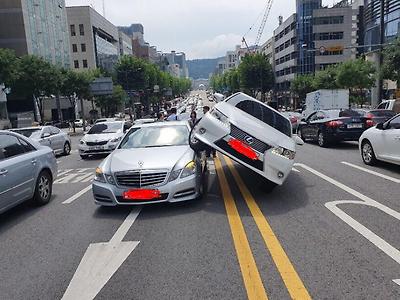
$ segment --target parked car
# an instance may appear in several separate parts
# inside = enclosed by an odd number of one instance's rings
[[[82,128],[84,123],[83,119],[78,119],[74,121],[75,127],[80,128]],[[86,125],[86,122],[85,123]]]
[[[375,108],[378,109],[382,109],[391,110],[395,112],[396,114],[400,113],[400,99],[395,99],[391,100],[384,100]]]
[[[202,119],[193,128],[190,139],[191,146],[196,150],[201,150],[205,144],[224,154],[267,179],[265,185],[271,188],[283,184],[292,169],[295,156],[295,142],[292,136],[292,127],[290,121],[279,112],[259,101],[243,93],[237,93],[223,101],[217,103],[211,111],[204,115]],[[299,144],[303,143],[296,137]]]
[[[305,141],[309,140],[313,141],[317,141],[319,146],[326,147],[333,143],[337,143],[341,141],[357,141],[366,128],[367,128],[366,121],[361,113],[355,110],[349,109],[343,110],[322,110],[314,112],[305,120],[300,123],[298,131],[298,135]]]
[[[206,161],[203,155],[194,152],[189,145],[189,135],[190,129],[187,122],[178,121],[135,125],[131,128],[114,152],[103,161],[97,169],[93,185],[93,193],[96,204],[105,206],[128,205],[134,205],[164,202],[178,202],[191,200],[201,197],[205,190]]]
[[[34,140],[38,142],[43,146],[47,146],[53,149],[54,153],[58,155],[62,154],[63,155],[69,155],[71,151],[71,140],[68,134],[53,126],[39,126],[37,127],[32,127],[16,129],[12,129],[12,131],[20,134],[26,137]]]
[[[95,122],[95,124],[106,122],[122,121],[122,119],[118,118],[99,118],[101,119],[97,119]]]
[[[143,119],[138,119],[133,122],[134,125],[145,124],[149,123],[153,123],[158,119],[152,118],[141,118]]]
[[[368,110],[358,109],[357,111],[361,113],[365,119],[365,123],[368,128],[376,125],[380,123],[383,123],[395,116],[396,114],[391,110],[378,109],[374,110]]]
[[[391,119],[383,123],[380,123],[364,132],[359,140],[360,154],[365,164],[370,165],[374,165],[379,160],[400,165],[400,113]]]
[[[79,148],[79,153],[82,159],[86,159],[89,155],[104,154],[108,154],[112,152],[117,146],[121,140],[127,130],[132,126],[131,123],[124,121],[115,121],[111,122],[103,122],[95,124],[91,128],[84,136],[80,141]]]
[[[0,131],[0,214],[7,210],[26,200],[33,199],[37,204],[42,205],[47,203],[51,200],[53,180],[57,177],[57,164],[55,156],[53,152],[49,147],[43,146],[33,140],[29,139],[22,135],[9,131]]]

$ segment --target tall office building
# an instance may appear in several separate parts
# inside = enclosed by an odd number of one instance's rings
[[[72,55],[73,69],[80,70],[98,68],[103,68],[107,70],[112,70],[119,59],[120,51],[120,36],[117,27],[110,22],[92,8],[88,6],[75,6],[73,7],[67,7],[67,12]]]
[[[315,51],[309,51],[315,49],[314,37],[313,32],[313,11],[322,7],[322,0],[296,0],[297,24],[297,29],[298,35],[297,40],[299,51],[298,66],[299,64],[299,73],[304,74],[315,73]]]
[[[18,56],[27,54],[40,56],[52,63],[65,67],[69,67],[71,62],[70,57],[70,50],[66,11],[64,0],[34,0],[0,0],[0,48],[9,48],[14,50]]]

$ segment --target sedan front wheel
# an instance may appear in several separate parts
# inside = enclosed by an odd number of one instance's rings
[[[51,176],[48,171],[42,171],[39,175],[36,184],[34,196],[34,202],[38,205],[43,205],[49,203],[52,193],[52,180]]]
[[[361,152],[362,158],[365,164],[369,165],[373,165],[376,164],[377,160],[372,146],[369,141],[365,141],[362,145]]]

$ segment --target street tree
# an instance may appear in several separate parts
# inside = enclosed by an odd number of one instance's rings
[[[337,66],[331,66],[325,69],[326,70],[318,71],[315,75],[314,80],[314,84],[313,84],[315,89],[335,89],[339,88],[339,86],[337,82]]]
[[[6,87],[10,86],[17,80],[18,76],[18,59],[15,54],[14,51],[7,49],[0,48],[0,84],[4,83]]]
[[[121,57],[115,69],[116,73],[116,78],[117,84],[121,85],[126,91],[131,90],[139,91],[144,90],[149,86],[149,80],[148,67],[147,62],[142,59],[131,56],[124,55],[126,56]]]
[[[246,92],[250,94],[254,97],[256,97],[258,93],[262,93],[262,98],[264,98],[265,93],[272,89],[274,85],[274,75],[271,64],[269,63],[268,59],[265,54],[255,53],[257,54],[247,55],[243,58],[241,63],[238,68],[240,76],[240,80],[241,88]]]
[[[292,81],[291,86],[291,91],[297,94],[299,98],[300,101],[304,101],[306,98],[307,94],[315,90],[314,83],[314,76],[309,74],[305,74],[307,75],[299,75]]]
[[[113,93],[112,95],[104,96],[99,96],[95,98],[96,105],[101,109],[102,113],[102,115],[109,116],[107,117],[114,115],[117,111],[118,113],[118,108],[124,103],[127,96],[127,95],[122,86],[118,85],[114,85],[113,89]]]
[[[386,47],[385,48],[383,52],[384,59],[382,69],[382,74],[383,79],[387,79],[392,80],[398,82],[400,82],[400,38],[397,38],[393,43]]]

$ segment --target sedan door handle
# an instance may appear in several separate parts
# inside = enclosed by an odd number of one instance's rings
[[[396,136],[395,139],[396,140],[400,140],[400,136]]]
[[[8,170],[0,170],[0,176],[4,176],[8,174]]]
[[[34,165],[38,162],[36,161],[38,160],[34,159],[30,162]]]

